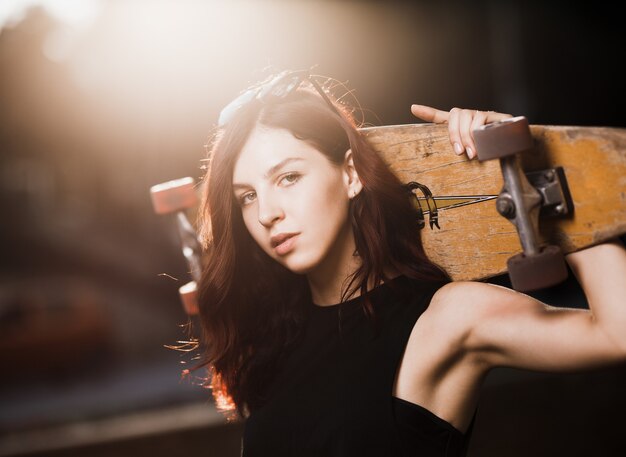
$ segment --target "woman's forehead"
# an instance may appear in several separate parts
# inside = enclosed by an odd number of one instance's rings
[[[311,153],[314,152],[321,154],[314,146],[303,140],[298,139],[288,130],[283,129],[261,128],[255,128],[244,145],[235,164],[235,169],[247,164],[253,163],[257,166],[263,165],[270,167],[283,160],[288,157],[299,157],[303,159],[311,159]]]
[[[248,177],[266,177],[274,171],[282,164],[299,162],[301,164],[311,163],[323,158],[322,154],[318,151],[308,142],[298,139],[289,131],[285,129],[277,129],[262,127],[256,127],[251,133],[236,161],[233,174],[233,183]]]

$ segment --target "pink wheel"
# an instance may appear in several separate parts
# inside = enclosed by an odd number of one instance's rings
[[[198,200],[197,194],[194,185],[194,180],[190,177],[170,181],[152,186],[150,190],[154,211],[158,214],[167,214],[188,209],[196,205]]]
[[[524,116],[520,116],[485,125],[473,130],[473,134],[479,161],[491,160],[509,156],[532,148],[533,144],[533,140],[530,131],[528,121]]]
[[[549,245],[544,248],[539,254],[531,256],[527,256],[522,253],[512,257],[507,261],[507,266],[512,285],[515,290],[522,292],[526,292],[546,288],[561,283],[568,277],[568,273],[563,254],[559,246]]]

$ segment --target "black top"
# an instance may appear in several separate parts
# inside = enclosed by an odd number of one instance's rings
[[[421,406],[392,396],[393,382],[410,334],[417,320],[428,305],[433,295],[444,283],[424,284],[404,276],[400,276],[373,289],[366,294],[370,298],[380,320],[378,332],[362,310],[363,296],[332,306],[320,306],[310,303],[310,311],[300,340],[292,349],[268,393],[268,401],[252,412],[245,422],[242,457],[274,456],[358,457],[437,456],[456,457],[465,455],[472,427],[464,434],[447,422]]]

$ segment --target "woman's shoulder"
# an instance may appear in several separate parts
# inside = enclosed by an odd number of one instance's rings
[[[465,313],[474,312],[489,307],[493,303],[506,298],[523,295],[516,291],[499,285],[475,281],[452,281],[441,286],[433,295],[430,306],[435,312],[446,312]]]
[[[447,280],[429,281],[418,280],[407,276],[399,276],[376,289],[372,297],[375,301],[385,304],[379,308],[384,313],[399,313],[399,318],[414,321],[418,319],[422,322],[422,326],[426,324],[437,328],[445,334],[449,330],[463,332],[489,313],[492,308],[512,294],[519,294],[510,289],[497,285],[473,281],[452,281]]]
[[[507,309],[507,303],[515,303],[524,295],[511,289],[499,285],[475,281],[453,281],[442,286],[435,292],[423,317],[427,321],[436,327],[442,327],[444,324],[446,329],[459,335],[465,335],[482,320],[487,316],[499,313]]]

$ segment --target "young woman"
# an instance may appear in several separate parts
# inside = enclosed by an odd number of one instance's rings
[[[210,148],[200,218],[201,237],[208,254],[200,287],[201,342],[218,406],[245,418],[242,456],[456,456],[465,454],[482,382],[492,367],[505,366],[552,372],[582,370],[626,361],[626,284],[626,250],[618,239],[565,257],[586,293],[591,310],[556,309],[513,290],[481,282],[451,282],[447,274],[427,258],[421,245],[417,214],[404,187],[359,133],[347,108],[333,99],[305,72],[285,72],[250,89],[224,109]],[[510,116],[498,113],[456,109],[446,112],[414,104],[411,111],[424,121],[448,123],[451,141],[457,154],[476,155],[471,130],[478,126]]]

